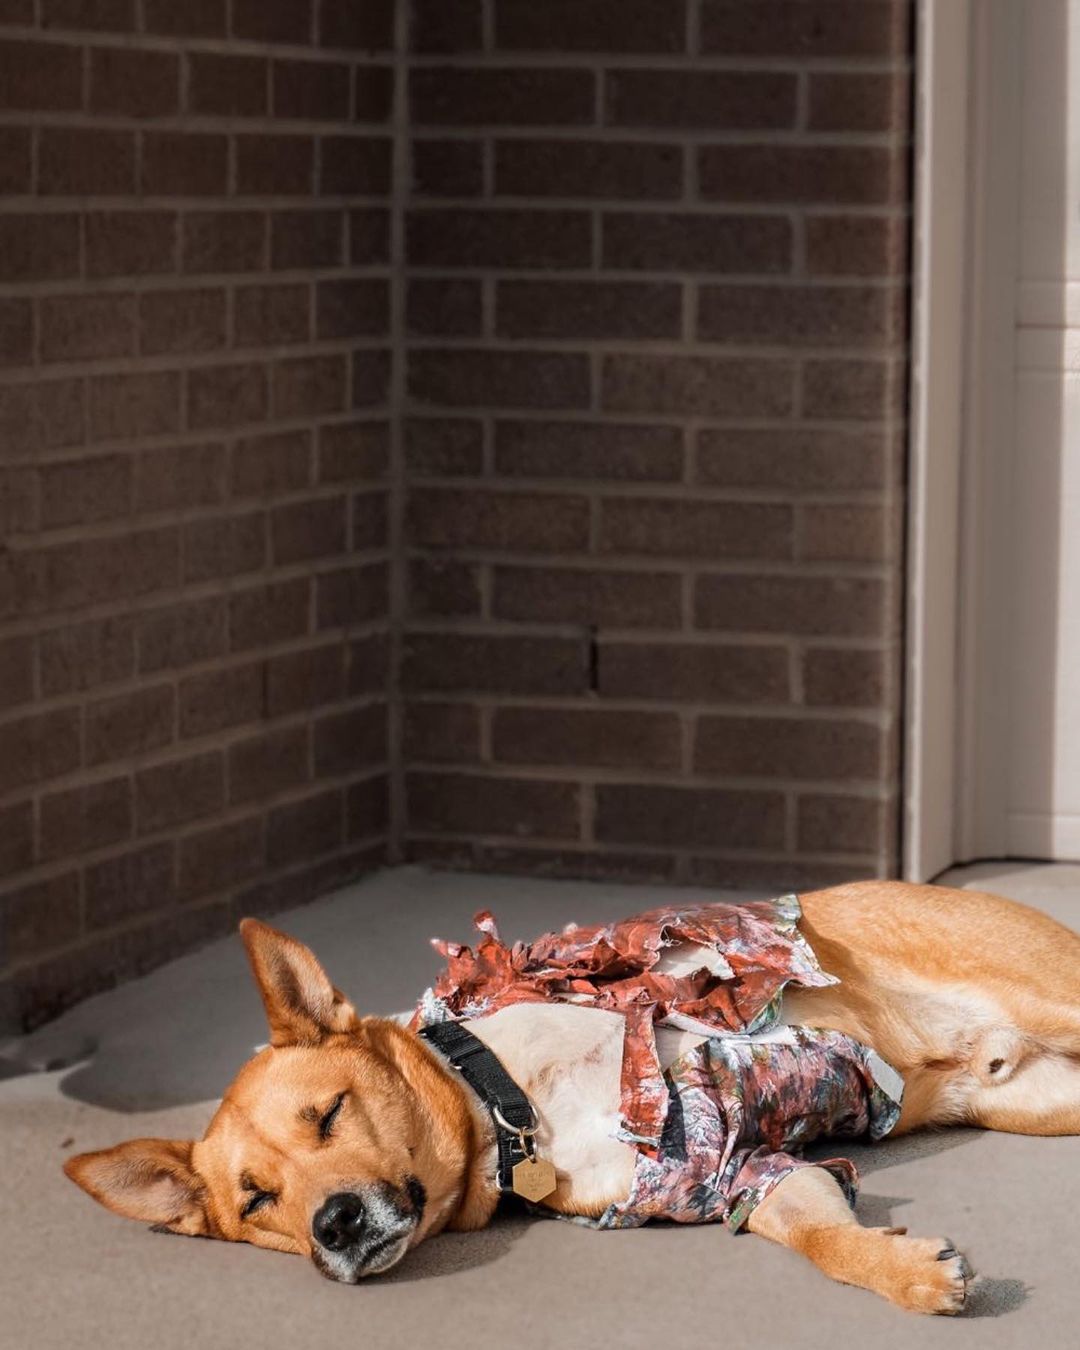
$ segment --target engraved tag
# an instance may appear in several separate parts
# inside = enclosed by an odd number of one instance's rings
[[[532,1202],[538,1202],[550,1194],[557,1187],[555,1168],[549,1161],[542,1159],[525,1159],[514,1166],[512,1170],[512,1185],[515,1193]]]

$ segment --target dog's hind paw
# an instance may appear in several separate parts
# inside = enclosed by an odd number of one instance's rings
[[[966,1259],[949,1239],[921,1239],[897,1237],[892,1261],[890,1297],[898,1304],[913,1311],[943,1315],[957,1315],[963,1311],[974,1275]]]

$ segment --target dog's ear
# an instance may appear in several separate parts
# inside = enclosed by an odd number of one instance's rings
[[[316,1044],[327,1034],[350,1030],[358,1021],[354,1007],[332,984],[312,952],[303,944],[255,919],[247,918],[240,923],[240,930],[266,1010],[273,1045]]]
[[[109,1149],[74,1156],[65,1161],[64,1170],[67,1176],[108,1209],[120,1215],[149,1223],[172,1232],[204,1237],[208,1232],[204,1206],[204,1187],[191,1165],[193,1142],[143,1138],[131,1140]]]

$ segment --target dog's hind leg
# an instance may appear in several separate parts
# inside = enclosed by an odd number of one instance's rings
[[[903,1229],[871,1229],[860,1226],[835,1178],[821,1167],[808,1167],[789,1172],[751,1213],[747,1227],[757,1234],[801,1253],[834,1280],[873,1291],[908,1310],[927,1313],[956,1314],[963,1308],[972,1274],[967,1264],[948,1239],[921,1239],[907,1237]]]
[[[1048,1051],[1040,1053],[1036,1049],[1006,1082],[978,1086],[968,1098],[967,1107],[971,1123],[989,1129],[1020,1134],[1046,1136],[1080,1134],[1080,1059]]]

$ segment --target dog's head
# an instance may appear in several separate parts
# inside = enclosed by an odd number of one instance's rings
[[[64,1164],[67,1175],[110,1210],[175,1233],[216,1237],[310,1256],[324,1275],[347,1283],[388,1269],[423,1238],[442,1227],[461,1203],[473,1144],[473,1118],[463,1091],[417,1039],[391,1020],[358,1017],[306,946],[250,918],[240,928],[270,1022],[270,1045],[247,1063],[229,1088],[202,1141],[136,1139],[102,1151],[74,1156]]]

